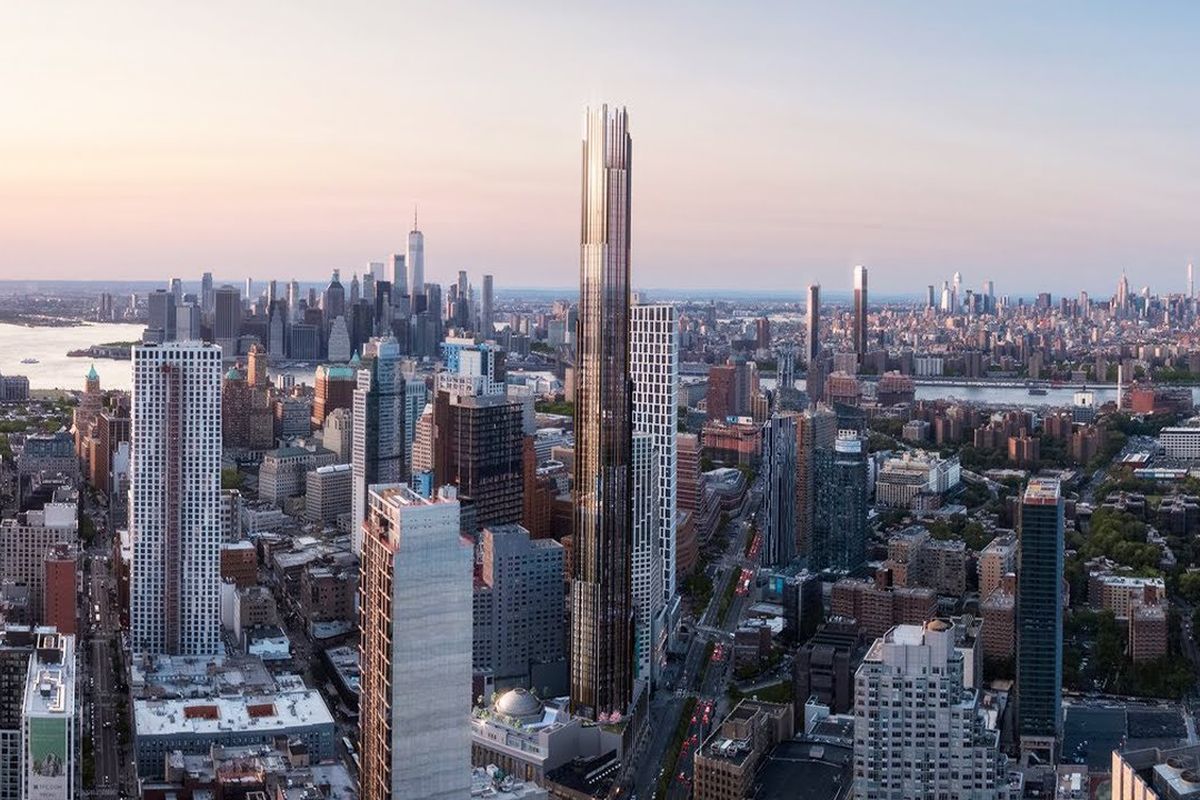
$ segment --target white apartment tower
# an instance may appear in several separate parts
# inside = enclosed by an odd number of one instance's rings
[[[361,635],[360,738],[361,762],[359,797],[363,800],[406,798],[425,800],[458,800],[469,797],[471,785],[470,727],[473,644],[473,544],[459,535],[460,509],[455,489],[446,486],[432,499],[425,498],[404,484],[376,484],[369,487],[369,510],[362,547],[359,614]]]
[[[662,564],[662,586],[664,603],[669,608],[676,594],[676,550],[675,545],[677,434],[679,365],[678,324],[674,306],[667,304],[647,304],[631,306],[630,335],[630,372],[633,383],[633,431],[648,434],[653,438],[654,456],[657,463],[655,485]]]
[[[955,648],[955,632],[951,622],[937,618],[922,625],[897,625],[875,641],[855,675],[854,728],[854,800],[885,798],[954,798],[958,800],[1008,800],[1007,759],[999,751],[999,730],[988,725],[975,690],[964,687],[963,652]]]
[[[221,424],[221,349],[216,346],[194,342],[170,342],[166,344],[134,346],[132,358],[133,382],[131,401],[130,532],[134,547],[131,574],[131,633],[134,652],[203,655],[220,653],[219,570],[222,435]]]
[[[662,539],[659,527],[661,520],[657,505],[658,457],[655,437],[649,433],[635,432],[632,437],[633,494],[632,499],[633,543],[631,562],[631,583],[635,618],[634,639],[634,678],[652,683],[656,681],[661,656],[664,625],[663,568]]]

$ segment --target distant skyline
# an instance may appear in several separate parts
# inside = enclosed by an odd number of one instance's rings
[[[1141,7],[1102,3],[924,4],[919,10],[890,4],[608,4],[586,9],[542,3],[167,5],[119,2],[14,5],[0,17],[0,101],[5,109],[0,148],[0,279],[198,279],[199,274],[322,281],[337,267],[345,277],[404,249],[415,203],[425,235],[427,280],[449,282],[459,269],[495,275],[497,293],[514,286],[571,287],[578,272],[579,120],[586,105],[625,105],[638,158],[632,231],[632,286],[802,292],[814,280],[836,294],[850,290],[853,265],[869,266],[872,296],[915,293],[961,270],[966,288],[994,279],[998,294],[1112,292],[1123,267],[1135,291],[1184,292],[1188,260],[1200,261],[1200,153],[1193,133],[1200,128],[1199,6],[1180,2]]]

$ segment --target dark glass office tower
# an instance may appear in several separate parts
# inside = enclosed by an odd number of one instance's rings
[[[572,619],[570,695],[572,710],[590,717],[615,711],[625,714],[632,691],[631,514],[631,387],[629,369],[630,284],[629,280],[631,143],[625,110],[603,107],[588,112],[582,159],[580,298],[576,342],[576,443],[574,489],[574,561],[571,594]]]
[[[792,413],[776,413],[763,427],[762,465],[765,481],[763,512],[764,522],[764,534],[763,563],[770,566],[787,566],[796,555],[797,438],[797,416]]]
[[[1063,632],[1062,593],[1064,534],[1064,505],[1059,483],[1054,480],[1034,479],[1029,482],[1020,507],[1016,613],[1017,730],[1022,752],[1031,752],[1048,761],[1053,761],[1061,731],[1062,637]]]
[[[810,284],[807,289],[806,330],[807,335],[805,365],[810,367],[816,362],[820,354],[820,338],[819,334],[820,318],[820,284]]]
[[[830,448],[816,449],[813,456],[815,501],[810,564],[814,569],[846,572],[858,569],[866,560],[868,499],[867,448],[865,440],[853,432],[841,431]]]

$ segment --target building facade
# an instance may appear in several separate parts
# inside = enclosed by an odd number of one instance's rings
[[[796,532],[797,435],[796,414],[784,413],[774,415],[763,428],[763,469],[765,484],[763,499],[763,564],[771,566],[785,566],[796,556],[797,530]]]
[[[624,714],[632,698],[633,614],[630,579],[631,546],[631,444],[629,348],[630,314],[630,177],[632,148],[626,110],[604,107],[589,112],[583,150],[583,173],[580,287],[575,376],[576,440],[574,493],[573,576],[571,592],[572,638],[570,692],[572,711],[591,717],[617,712]]]
[[[837,437],[837,418],[835,412],[826,406],[817,406],[800,414],[796,419],[797,450],[796,455],[796,551],[800,554],[808,554],[811,548],[815,502],[815,454],[818,449],[832,448]]]
[[[353,502],[351,522],[353,551],[361,554],[362,526],[366,519],[368,486],[377,483],[385,484],[401,482],[409,477],[404,454],[404,381],[400,368],[400,350],[396,339],[390,337],[374,341],[374,354],[365,358],[357,376],[357,386],[353,394],[352,450]]]
[[[659,467],[655,438],[652,434],[638,432],[632,436],[632,468],[633,472],[631,586],[635,619],[634,632],[634,677],[652,683],[657,679],[660,662],[664,657],[662,640],[664,624],[663,609],[661,536],[659,529],[661,521],[657,508]]]
[[[37,640],[29,666],[22,716],[22,760],[23,798],[59,798],[73,800],[81,792],[81,782],[79,754],[82,750],[76,695],[76,668],[75,637],[55,632],[36,633]]]
[[[1033,479],[1028,484],[1020,505],[1019,544],[1016,603],[1016,691],[1017,731],[1022,751],[1039,753],[1054,761],[1062,729],[1061,691],[1062,683],[1062,637],[1063,633],[1062,584],[1064,553],[1064,503],[1059,483],[1053,480]]]
[[[532,665],[559,663],[566,658],[564,619],[565,564],[563,546],[552,539],[531,540],[529,532],[520,525],[509,524],[485,527],[480,534],[479,548],[481,556],[479,575],[474,588],[473,664],[475,669],[490,671],[496,681],[505,684],[512,683],[529,688]]]
[[[461,501],[472,504],[476,526],[499,525],[519,522],[522,516],[524,483],[522,469],[523,431],[523,406],[519,400],[511,400],[504,394],[480,394],[471,389],[463,391],[457,388],[439,388],[436,393],[433,408],[433,464],[435,485],[453,484],[458,487]]]
[[[866,559],[868,499],[867,443],[853,431],[839,431],[833,447],[814,450],[814,520],[810,563],[813,568],[847,572],[858,568]]]
[[[460,799],[470,794],[470,735],[467,723],[471,711],[473,546],[459,536],[459,504],[452,488],[443,489],[434,499],[424,498],[404,484],[377,484],[370,486],[368,515],[363,534],[360,588],[360,761],[359,797],[365,800],[396,798]]]
[[[958,800],[1008,800],[1007,760],[999,751],[999,730],[989,725],[979,706],[979,695],[964,685],[964,654],[956,648],[953,623],[938,619],[921,626],[901,625],[891,629],[873,644],[855,676],[854,800],[874,800],[878,798],[954,798]]]
[[[859,265],[854,268],[853,277],[854,282],[853,295],[854,310],[853,327],[853,344],[860,364],[867,352],[868,346],[868,272],[865,266]]]
[[[674,306],[670,304],[637,304],[631,308],[630,337],[630,368],[633,385],[633,430],[652,435],[656,465],[653,491],[656,495],[662,566],[662,591],[664,603],[669,605],[676,594],[676,552],[675,539],[677,500],[676,493],[678,405],[677,396],[679,365],[678,325]]]
[[[221,647],[219,618],[220,474],[222,451],[221,412],[221,348],[195,342],[134,346],[131,433],[130,530],[134,547],[131,574],[131,639],[134,652],[199,655],[219,653]]]

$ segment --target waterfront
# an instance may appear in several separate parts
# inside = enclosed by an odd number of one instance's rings
[[[936,382],[918,383],[915,387],[915,399],[920,400],[956,400],[973,404],[1032,408],[1041,407],[1063,407],[1072,405],[1078,386],[1047,388],[1045,394],[1031,395],[1026,387],[971,385]],[[1116,400],[1116,387],[1111,385],[1086,388],[1094,393],[1097,405]],[[764,389],[774,389],[775,381],[771,378],[763,378],[760,382]],[[1194,401],[1200,406],[1200,386],[1191,387]],[[797,389],[803,390],[805,384],[799,379],[796,383]]]
[[[135,324],[94,323],[71,327],[30,327],[0,323],[0,374],[19,374],[29,377],[31,389],[82,389],[90,365],[94,363],[104,388],[129,389],[131,383],[130,362],[84,357],[67,357],[67,352],[98,344],[140,340],[144,326]],[[36,364],[21,364],[25,358],[38,359]]]
[[[145,326],[136,324],[93,323],[72,327],[30,327],[0,323],[0,374],[28,376],[31,390],[69,389],[82,390],[88,369],[94,364],[104,389],[130,390],[132,379],[130,361],[66,356],[67,352],[105,343],[139,341]],[[269,373],[288,372],[294,374],[298,383],[312,383],[314,369],[310,366],[306,368],[285,367],[281,369],[272,368]],[[25,358],[37,359],[37,364],[20,363]]]
[[[72,327],[30,327],[0,324],[0,374],[21,374],[29,377],[31,389],[81,389],[89,366],[94,363],[104,388],[129,390],[131,383],[130,363],[126,361],[66,356],[67,352],[98,344],[141,340],[143,325],[95,323]],[[1030,395],[1026,388],[936,383],[916,385],[916,398],[920,400],[955,399],[971,403],[1025,407],[1068,406],[1073,402],[1074,387],[1048,388],[1045,395]],[[313,366],[270,368],[271,374],[286,372],[292,373],[298,383],[313,383]],[[1098,405],[1116,399],[1115,386],[1093,387]],[[774,388],[775,382],[770,377],[761,380],[763,388]],[[1192,387],[1193,396],[1200,404],[1200,387]],[[21,364],[24,358],[38,359],[38,364]]]

